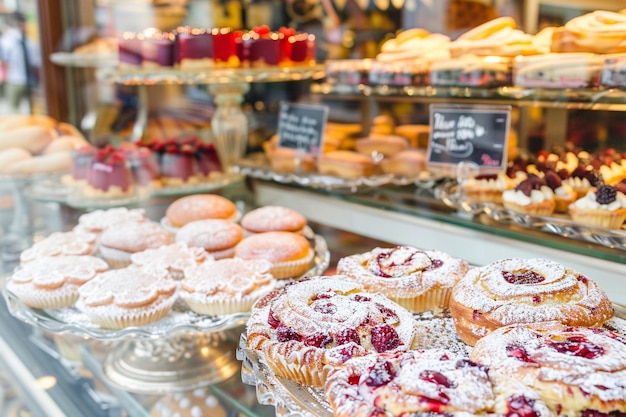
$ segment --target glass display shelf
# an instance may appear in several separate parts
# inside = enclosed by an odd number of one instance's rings
[[[550,108],[626,111],[626,90],[617,88],[546,89],[507,86],[498,88],[431,86],[386,86],[346,85],[323,83],[316,83],[311,86],[311,93],[338,97],[345,99],[357,99],[365,97],[371,97],[381,101],[391,100],[395,102],[407,101],[411,102],[444,103],[461,100],[465,103],[481,103],[497,105],[538,106]]]
[[[319,79],[325,77],[325,65],[318,64],[313,66],[299,66],[283,67],[275,66],[244,68],[215,68],[203,70],[184,70],[165,67],[156,69],[126,68],[104,68],[99,73],[99,80],[107,82],[130,85],[179,84],[230,84],[260,82],[272,82],[293,81],[311,79]]]
[[[118,52],[104,53],[85,53],[63,52],[57,52],[50,55],[50,60],[55,64],[68,67],[85,68],[114,67],[118,64]]]

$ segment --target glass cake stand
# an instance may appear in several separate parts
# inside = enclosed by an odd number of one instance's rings
[[[150,325],[117,329],[105,329],[91,322],[88,317],[73,306],[59,309],[36,309],[24,305],[17,296],[5,288],[3,292],[9,311],[13,316],[35,327],[55,334],[68,333],[101,341],[114,341],[113,347],[104,360],[103,373],[112,384],[128,391],[143,394],[163,393],[185,391],[225,380],[234,375],[239,368],[235,353],[241,328],[247,321],[249,312],[222,316],[211,316],[198,314],[190,310],[182,301],[178,301],[168,316]],[[329,266],[330,255],[325,238],[315,234],[309,237],[315,252],[310,268],[303,276],[321,275]]]
[[[104,68],[98,73],[101,80],[112,83],[138,86],[138,114],[132,133],[132,141],[141,140],[145,132],[148,119],[148,86],[162,84],[195,85],[208,85],[210,93],[215,97],[216,111],[211,124],[215,145],[225,170],[230,171],[236,161],[242,158],[245,152],[248,134],[247,119],[241,108],[244,94],[248,92],[250,83],[263,82],[281,82],[323,78],[325,74],[325,65],[284,67],[272,66],[257,68],[215,68],[207,70],[183,70],[170,68],[152,69],[148,70],[137,69]]]

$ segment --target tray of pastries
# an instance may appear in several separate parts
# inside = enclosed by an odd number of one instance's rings
[[[241,214],[237,204],[226,198],[215,194],[195,194],[173,200],[161,222],[149,219],[143,209],[114,208],[89,212],[80,216],[77,225],[70,231],[53,233],[35,242],[20,254],[20,264],[6,279],[3,294],[13,315],[35,326],[54,332],[68,331],[101,339],[114,339],[129,335],[146,337],[165,336],[177,330],[219,331],[242,324],[248,316],[252,303],[262,296],[304,275],[321,274],[329,265],[330,257],[325,239],[314,233],[299,213],[281,206],[264,206]]]
[[[558,263],[545,259],[506,258],[481,267],[470,267],[465,262],[438,251],[425,251],[405,246],[377,249],[339,259],[336,275],[311,277],[264,297],[254,305],[238,350],[238,358],[243,362],[242,381],[256,386],[259,402],[274,405],[278,416],[300,417],[375,416],[521,415],[538,416],[615,416],[625,414],[624,389],[626,342],[625,308],[611,303],[604,291],[589,277]]]

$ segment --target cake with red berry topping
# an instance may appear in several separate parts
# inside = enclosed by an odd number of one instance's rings
[[[337,273],[345,275],[359,283],[369,292],[379,292],[411,311],[418,312],[433,310],[440,310],[447,307],[452,288],[465,274],[470,267],[466,262],[439,251],[425,251],[407,246],[398,246],[393,248],[376,248],[368,252],[345,257],[339,260],[337,266]]]
[[[85,196],[108,198],[122,197],[132,195],[135,190],[133,178],[130,165],[127,157],[124,151],[116,149],[110,145],[104,146],[104,148],[97,150],[93,158],[91,166],[87,174],[87,184],[83,189]]]
[[[534,390],[558,416],[626,416],[626,338],[606,329],[566,325],[556,322],[517,324],[498,329],[478,341],[470,355],[472,361],[488,367],[490,376],[496,381],[514,381],[518,384],[510,384],[509,396],[516,397],[516,385],[525,385]],[[517,413],[517,415],[538,415]]]
[[[623,225],[626,218],[626,195],[621,192],[617,191],[615,187],[608,185],[601,185],[594,191],[588,192],[586,196],[577,200],[569,206],[569,213],[574,220],[580,223],[591,226],[618,229]]]
[[[342,365],[330,371],[325,386],[325,394],[331,406],[334,417],[360,417],[383,416],[388,417],[420,415],[416,413],[435,413],[440,416],[460,412],[476,415],[486,414],[494,408],[495,398],[487,367],[475,363],[442,349],[402,352],[391,354],[373,354],[352,358]]]
[[[550,260],[513,258],[500,260],[485,266],[470,270],[465,276],[453,289],[450,299],[450,310],[457,332],[461,339],[470,345],[474,345],[478,340],[496,329],[510,324],[555,321],[574,326],[599,326],[612,317],[614,313],[612,305],[605,292],[591,279],[570,268]]]
[[[197,69],[207,69],[214,67],[214,53],[213,36],[209,30],[187,27],[181,27],[175,32],[174,49],[174,65],[182,70]]]
[[[380,353],[406,350],[410,347],[414,333],[412,314],[381,294],[366,293],[358,283],[341,276],[314,277],[295,283],[262,298],[254,305],[246,330],[246,347],[259,353],[271,369],[279,375],[302,384],[314,386],[323,386],[329,371],[351,358],[376,352]]]

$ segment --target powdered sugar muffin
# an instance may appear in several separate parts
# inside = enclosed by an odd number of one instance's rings
[[[279,291],[275,291],[260,299],[255,305],[247,325],[247,347],[260,353],[271,369],[279,375],[306,385],[322,386],[330,369],[345,362],[352,357],[365,355],[372,352],[389,352],[406,350],[410,347],[414,332],[412,314],[381,294],[366,293],[359,284],[342,276],[323,277],[315,277],[294,283]]]
[[[243,228],[236,223],[227,220],[217,219],[208,219],[206,220],[199,220],[188,223],[176,232],[176,241],[184,243],[192,247],[201,247],[215,259],[220,259],[234,256],[234,248],[244,237]]]
[[[41,258],[55,256],[68,256],[91,255],[96,252],[96,235],[91,233],[76,231],[68,232],[55,232],[44,238],[36,242],[30,247],[20,254],[20,263],[26,263]]]
[[[544,259],[526,259],[514,258],[500,260],[483,267],[470,270],[466,275],[453,289],[450,301],[450,310],[458,334],[466,343],[473,345],[482,337],[500,327],[512,324],[526,322],[558,321],[572,326],[599,326],[614,315],[613,307],[606,294],[595,282],[574,270],[552,261]]]
[[[569,206],[569,213],[574,220],[582,224],[597,227],[602,227],[615,229],[619,229],[626,219],[626,195],[616,190],[614,186],[602,185],[597,190],[588,192],[586,196],[577,200]]]
[[[330,371],[325,386],[325,393],[336,417],[404,416],[416,413],[450,413],[465,412],[469,415],[482,414],[494,409],[495,397],[486,367],[474,363],[445,350],[433,349],[434,350],[401,352],[393,354],[374,354],[352,358],[342,365]]]
[[[77,227],[76,225],[75,230],[90,232],[98,235],[111,226],[122,222],[133,221],[141,222],[147,219],[145,215],[145,210],[140,208],[130,209],[123,207],[117,207],[105,210],[97,210],[83,214],[79,217]]]
[[[171,228],[179,228],[192,221],[208,219],[223,219],[232,221],[236,221],[239,216],[236,206],[233,202],[224,197],[214,194],[195,194],[179,198],[170,204],[167,209],[165,218]]]
[[[6,284],[6,288],[17,296],[25,305],[36,308],[60,308],[72,305],[78,297],[78,288],[93,278],[99,273],[108,270],[108,265],[102,259],[88,255],[84,256],[44,257],[22,265],[9,279]]]
[[[308,240],[301,235],[291,232],[277,231],[254,234],[243,239],[235,248],[235,256],[244,259],[249,260],[262,259],[270,261],[272,265],[270,272],[275,278],[279,279],[297,277],[307,271],[314,256],[314,252]]]
[[[101,256],[106,259],[110,266],[115,268],[119,268],[127,266],[131,263],[130,259],[132,254],[153,248],[156,248],[174,243],[174,236],[159,224],[155,222],[149,221],[138,222],[134,221],[128,221],[113,225],[108,228],[101,234],[99,244],[99,251]]]
[[[131,260],[132,264],[145,268],[165,270],[170,278],[175,279],[182,279],[184,276],[184,269],[196,266],[206,261],[212,260],[212,257],[205,252],[203,248],[195,247],[190,247],[181,241],[171,244],[131,254]]]
[[[181,297],[192,310],[201,314],[216,315],[224,315],[250,311],[254,302],[274,289],[276,285],[276,281],[270,273],[271,263],[265,260],[244,260],[237,258],[231,258],[205,263],[184,269],[185,278],[181,282]]]
[[[452,288],[465,274],[470,267],[466,262],[439,251],[424,251],[408,246],[398,246],[393,248],[376,248],[368,252],[345,257],[339,260],[337,266],[337,273],[345,275],[358,282],[369,292],[379,292],[411,311],[420,312],[431,310],[440,310],[447,307]]]
[[[571,326],[555,322],[517,324],[500,328],[479,340],[470,355],[471,360],[489,367],[490,375],[497,380],[512,380],[528,386],[537,392],[547,405],[559,415],[578,416],[620,416],[626,414],[626,338],[606,329]]]
[[[106,271],[99,274],[93,279],[79,288],[79,297],[75,306],[95,323],[105,328],[118,329],[135,326],[142,326],[158,321],[168,314],[177,298],[178,282],[169,279],[167,271],[163,269],[144,269],[132,265],[125,268]]]
[[[274,231],[283,231],[301,233],[307,223],[305,218],[298,212],[289,208],[280,206],[263,206],[246,213],[241,220],[241,225],[247,233],[258,233]]]

